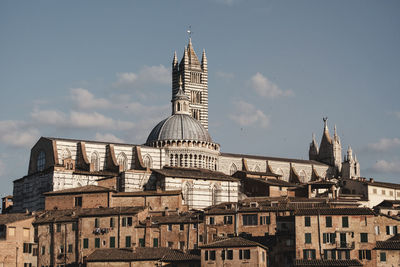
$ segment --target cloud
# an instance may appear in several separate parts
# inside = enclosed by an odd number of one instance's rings
[[[147,83],[168,84],[171,82],[170,70],[165,67],[165,66],[161,64],[158,66],[146,66],[141,69],[138,73],[129,72],[121,73],[116,73],[117,81],[112,84],[116,87],[131,86],[131,85]]]
[[[376,162],[372,168],[374,171],[386,173],[396,173],[400,174],[400,161],[392,161],[380,160]]]
[[[216,74],[216,76],[222,79],[227,80],[232,80],[234,78],[234,74],[233,73],[229,73],[221,71],[217,71]]]
[[[39,132],[36,128],[32,127],[27,123],[22,121],[17,121],[9,120],[7,121],[0,121],[0,141],[5,144],[9,146],[18,147],[29,147],[36,141],[39,136]]]
[[[382,138],[376,143],[372,143],[367,145],[367,147],[371,150],[378,152],[384,152],[394,148],[398,146],[400,146],[400,139],[398,138],[391,138],[393,139],[386,138]]]
[[[249,82],[250,86],[255,90],[257,94],[263,97],[270,98],[274,98],[282,96],[293,96],[294,94],[295,93],[291,90],[285,90],[287,91],[282,90],[275,84],[271,82],[268,78],[261,74],[261,73],[257,72],[254,76],[252,76]]]
[[[258,109],[253,105],[244,101],[238,101],[233,103],[235,107],[237,112],[236,113],[229,116],[231,119],[241,126],[251,126],[255,125],[259,126],[263,128],[267,128],[269,126],[270,120],[270,116],[265,114],[264,112]]]
[[[119,120],[115,120],[109,117],[107,117],[97,112],[86,112],[72,111],[68,114],[55,110],[40,110],[36,109],[31,113],[31,117],[34,121],[36,123],[43,126],[52,126],[62,128],[100,128],[104,129],[125,130],[131,129],[135,126],[133,122]]]
[[[97,141],[120,143],[124,143],[124,140],[121,139],[112,134],[108,133],[105,134],[97,133],[96,132],[95,139]]]
[[[108,108],[112,106],[112,104],[109,100],[102,98],[96,98],[92,93],[85,89],[81,88],[74,88],[70,90],[71,94],[71,98],[72,100],[79,108],[84,109],[104,108]]]

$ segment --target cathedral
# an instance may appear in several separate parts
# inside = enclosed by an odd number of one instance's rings
[[[335,127],[333,138],[330,134],[326,117],[321,142],[318,147],[314,135],[309,150],[309,160],[304,160],[222,152],[219,144],[214,142],[208,131],[208,66],[206,54],[203,49],[201,60],[197,57],[190,38],[181,60],[174,54],[172,64],[172,80],[171,115],[160,122],[151,130],[145,143],[141,145],[45,137],[41,137],[32,148],[27,175],[14,181],[14,212],[44,209],[44,198],[43,193],[88,185],[109,185],[121,192],[135,192],[147,190],[181,191],[184,203],[193,209],[200,209],[223,202],[235,202],[246,197],[241,186],[241,180],[234,174],[240,172],[271,176],[280,181],[292,184],[300,184],[312,181],[336,178],[360,177],[360,166],[350,147],[342,162],[342,146]]]

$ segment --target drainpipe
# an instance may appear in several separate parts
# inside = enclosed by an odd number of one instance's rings
[[[318,241],[319,247],[320,259],[322,259],[321,243],[321,239],[320,226],[320,214],[318,209],[318,216],[317,214],[318,224]]]

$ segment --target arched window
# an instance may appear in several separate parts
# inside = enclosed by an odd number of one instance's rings
[[[218,197],[219,191],[216,185],[213,185],[211,189],[211,199],[212,203],[210,204],[215,205],[218,203]]]
[[[191,205],[192,203],[192,187],[190,183],[187,182],[182,185],[182,191],[184,199],[186,205]]]
[[[306,178],[307,178],[306,174],[304,170],[302,170],[299,174],[300,182],[302,183],[306,183]]]
[[[59,163],[64,164],[64,160],[66,159],[70,159],[71,157],[71,153],[69,149],[67,148],[63,149],[63,150],[61,154],[61,162]]]
[[[44,151],[42,150],[41,150],[38,155],[37,160],[37,171],[43,171],[45,167],[46,163],[46,155]]]
[[[230,175],[233,175],[236,171],[237,173],[237,167],[233,162],[230,168]]]
[[[254,172],[260,172],[260,167],[258,165],[254,168]]]
[[[146,168],[152,168],[152,160],[150,156],[151,155],[146,154],[143,158],[143,163]]]
[[[100,169],[99,157],[97,152],[96,151],[91,154],[91,161],[90,161],[93,167],[93,171],[99,171]]]
[[[122,167],[122,171],[126,171],[128,168],[128,164],[127,155],[126,157],[125,153],[121,152],[121,154],[120,152],[117,158],[117,161],[120,167],[121,165]]]

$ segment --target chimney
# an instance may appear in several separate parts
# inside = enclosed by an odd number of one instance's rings
[[[374,183],[374,179],[372,178],[370,178],[370,183]]]

